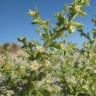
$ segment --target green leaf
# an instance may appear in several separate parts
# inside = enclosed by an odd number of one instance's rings
[[[73,24],[75,27],[81,29],[79,28],[83,28],[84,24],[82,24],[78,22],[73,22]]]
[[[89,0],[81,0],[81,4],[84,5],[89,5]]]
[[[59,49],[63,48],[64,47],[63,43],[60,43],[54,42],[50,44],[52,45],[51,46],[56,48]]]
[[[80,11],[78,12],[79,16],[86,16],[87,14],[87,13],[83,11]]]
[[[65,18],[64,19],[64,14],[62,13],[58,13],[54,16],[57,18],[58,22],[57,21],[57,26],[62,26],[60,25],[64,24]]]
[[[41,26],[42,22],[41,19],[34,19],[32,22],[32,24],[40,24]]]

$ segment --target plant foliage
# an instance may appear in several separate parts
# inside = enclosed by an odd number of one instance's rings
[[[89,4],[89,0],[74,0],[70,5],[66,5],[63,10],[63,11],[57,13],[55,16],[57,20],[56,24],[53,27],[48,20],[42,20],[42,18],[41,18],[38,10],[29,10],[28,15],[32,17],[32,25],[38,25],[36,31],[39,35],[43,41],[42,45],[39,41],[30,41],[28,40],[24,37],[18,38],[18,41],[22,43],[22,50],[23,50],[27,53],[27,57],[25,59],[26,63],[20,63],[18,64],[7,55],[1,56],[2,61],[0,65],[0,96],[96,96],[96,29],[92,29],[89,33],[84,31],[84,24],[81,23],[76,20],[76,17],[81,16],[86,16],[87,14],[84,10],[86,6],[90,5]],[[67,40],[65,39],[68,35],[69,37],[74,33],[75,35],[75,32],[79,32],[81,36],[85,38],[87,42],[82,42],[83,44],[82,48],[78,48],[75,43],[71,43]],[[96,16],[94,16],[92,20],[93,23],[96,27]]]

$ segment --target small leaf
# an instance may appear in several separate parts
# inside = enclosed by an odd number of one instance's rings
[[[79,16],[86,16],[87,14],[87,13],[83,11],[79,11],[81,12],[78,12]]]
[[[39,19],[34,19],[32,22],[32,24],[42,24],[42,21]]]
[[[63,48],[64,46],[64,44],[63,43],[59,43],[53,42],[51,45],[51,46],[56,48],[59,49]]]
[[[89,0],[81,0],[81,4],[85,5],[89,5]]]
[[[78,28],[82,28],[84,25],[78,22],[73,22],[73,25]]]

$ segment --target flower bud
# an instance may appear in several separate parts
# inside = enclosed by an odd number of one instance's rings
[[[81,11],[81,6],[79,5],[74,5],[74,7],[73,7],[75,12],[77,13]]]
[[[72,25],[69,26],[69,31],[70,33],[74,33],[75,31],[75,27]]]
[[[34,10],[35,11],[29,10],[28,14],[29,16],[33,16],[33,17],[37,18],[39,14],[38,15],[38,11]]]
[[[40,46],[36,48],[38,52],[42,53],[42,51],[43,53],[45,49],[41,46]]]
[[[33,62],[32,63],[30,67],[32,70],[36,71],[42,66],[35,61]]]

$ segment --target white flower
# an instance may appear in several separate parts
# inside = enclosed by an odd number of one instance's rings
[[[38,46],[37,48],[36,46],[37,51],[41,53],[45,51],[45,50],[42,46]]]
[[[31,69],[36,71],[42,66],[36,62],[38,61],[34,61],[34,63],[33,61],[30,67]]]
[[[94,70],[95,75],[96,74],[96,70]]]

